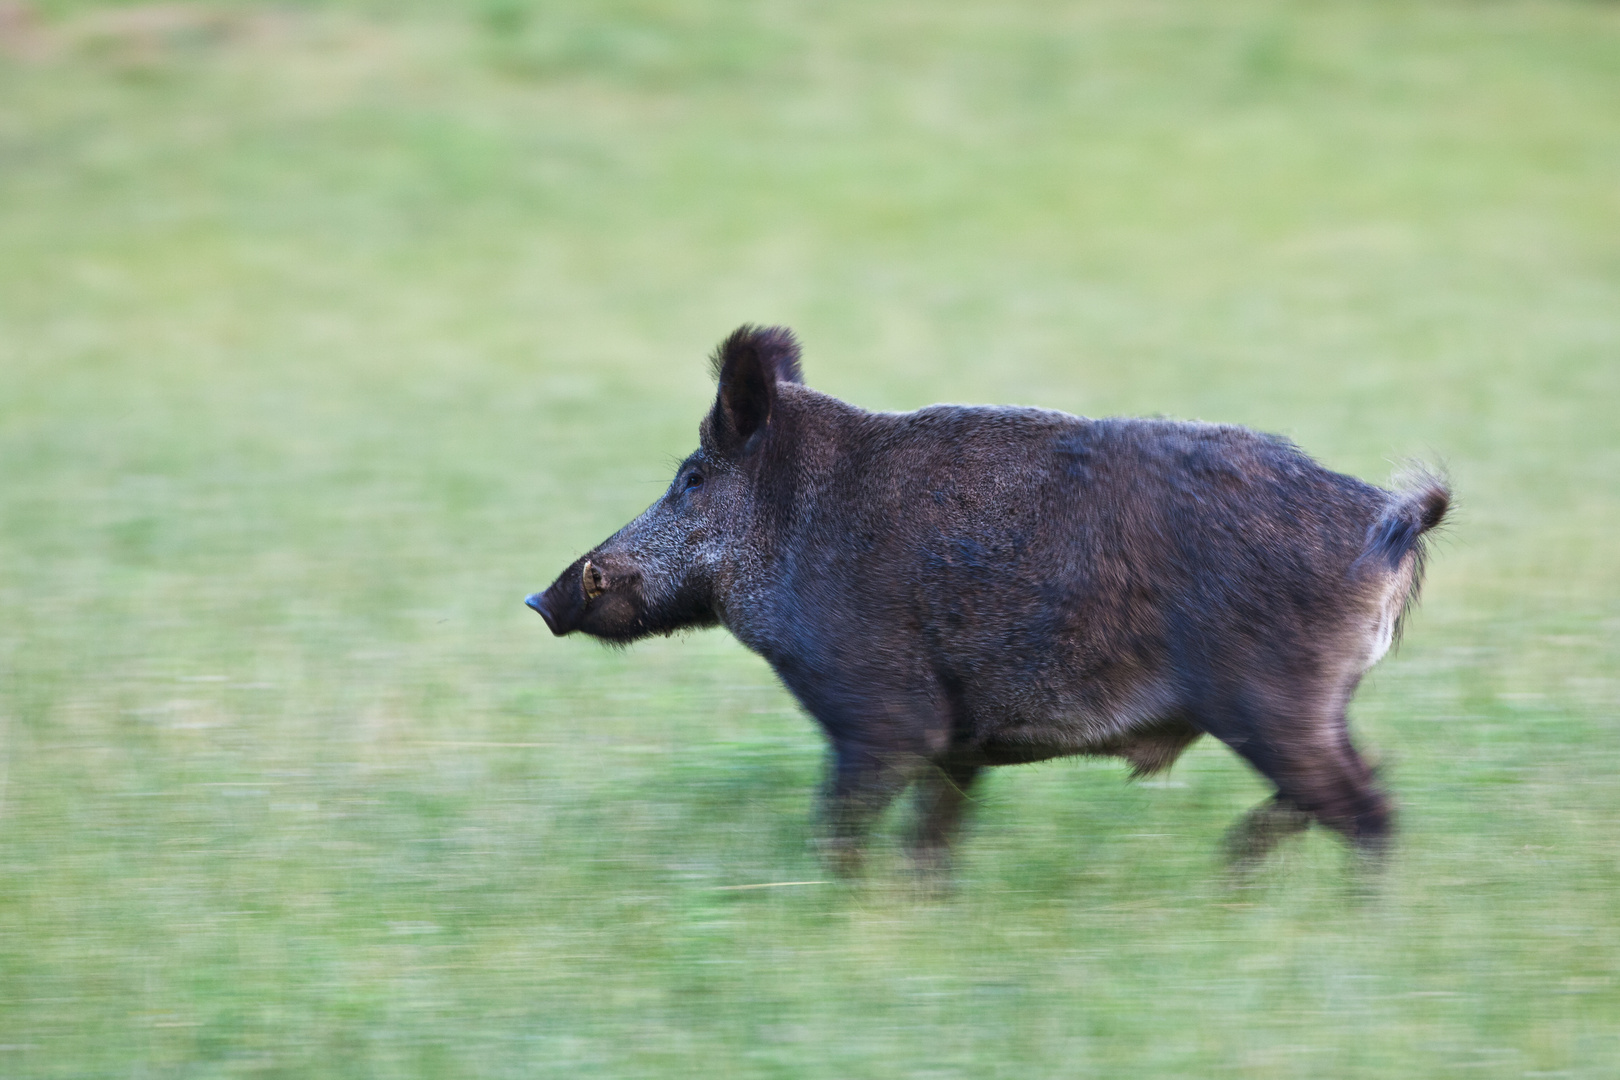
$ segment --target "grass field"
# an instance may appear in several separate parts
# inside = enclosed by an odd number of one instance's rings
[[[54,0],[0,12],[0,1077],[782,1077],[1613,1078],[1620,1070],[1620,5],[1602,2],[1267,0],[605,2],[117,6]],[[660,493],[713,392],[703,355],[742,321],[789,323],[803,336],[809,383],[872,409],[979,400],[1240,422],[1288,434],[1330,466],[1381,482],[1406,455],[1445,462],[1460,500],[1404,645],[1363,684],[1353,724],[1401,801],[1401,840],[1380,889],[1364,896],[1332,837],[1313,832],[1236,890],[1216,860],[1220,834],[1264,789],[1230,752],[1201,744],[1163,781],[1132,785],[1114,762],[1063,762],[996,772],[985,786],[950,898],[920,900],[893,851],[905,810],[886,823],[864,883],[732,888],[824,878],[807,844],[822,740],[760,662],[718,632],[612,651],[550,636],[521,599]]]

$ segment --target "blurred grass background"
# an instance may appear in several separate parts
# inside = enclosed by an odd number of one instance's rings
[[[46,0],[0,5],[0,1076],[1611,1077],[1620,1058],[1620,480],[1620,6],[1603,2],[1304,0],[895,1],[491,0],[481,3],[117,4]],[[1317,833],[1284,851],[1249,890],[1230,889],[1215,858],[1220,832],[1264,792],[1229,752],[1201,745],[1163,781],[1128,786],[1117,764],[1070,762],[996,772],[986,784],[952,898],[920,903],[892,851],[896,813],[866,884],[727,889],[824,877],[805,844],[822,743],[761,663],[718,632],[611,651],[551,637],[520,599],[659,494],[711,396],[704,353],[740,321],[789,323],[803,335],[810,384],[874,409],[957,399],[1234,421],[1289,434],[1330,466],[1382,482],[1402,455],[1444,460],[1461,501],[1406,641],[1363,685],[1354,724],[1403,804],[1401,844],[1380,893],[1357,900],[1338,844]]]

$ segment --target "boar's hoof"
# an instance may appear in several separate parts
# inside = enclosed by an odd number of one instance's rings
[[[857,840],[847,837],[827,837],[813,842],[819,857],[828,872],[841,879],[852,879],[861,876],[864,863],[863,845]]]
[[[603,572],[590,561],[586,560],[582,566],[581,577],[582,590],[587,600],[592,600],[601,595],[606,590],[607,580]]]
[[[1244,875],[1257,868],[1279,841],[1309,828],[1311,817],[1287,799],[1277,796],[1253,809],[1228,832],[1222,844],[1229,868],[1238,875]]]

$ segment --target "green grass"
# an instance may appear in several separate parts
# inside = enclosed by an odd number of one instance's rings
[[[831,3],[601,2],[129,7],[54,0],[0,36],[0,1076],[418,1076],[1611,1078],[1620,1050],[1620,62],[1620,8],[1608,3],[1301,0]],[[520,599],[658,494],[712,393],[703,354],[741,321],[790,323],[803,335],[810,383],[870,408],[980,400],[1236,421],[1289,434],[1330,466],[1381,481],[1402,455],[1444,460],[1460,501],[1406,642],[1363,686],[1354,724],[1402,802],[1401,841],[1381,890],[1361,896],[1333,839],[1313,832],[1236,891],[1215,859],[1220,833],[1263,789],[1230,753],[1201,745],[1163,783],[1128,785],[1118,764],[1069,762],[998,771],[986,785],[951,898],[913,896],[886,825],[865,884],[726,889],[824,877],[806,844],[822,742],[760,662],[714,632],[612,652],[550,635]]]

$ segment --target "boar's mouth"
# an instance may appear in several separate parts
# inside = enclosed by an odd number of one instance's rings
[[[588,558],[583,558],[562,572],[549,588],[526,598],[525,603],[543,618],[554,636],[563,636],[579,629],[589,604],[607,590],[607,576]]]
[[[581,589],[588,601],[594,599],[605,591],[607,586],[606,576],[587,558],[583,563],[580,576]]]
[[[545,591],[528,596],[524,603],[543,618],[554,635],[563,636],[576,631],[582,631],[605,640],[630,640],[645,634],[636,599],[636,574],[619,565],[613,572],[587,556],[573,563]]]
[[[541,616],[556,637],[579,631],[610,644],[625,644],[653,634],[668,634],[684,629],[716,625],[717,619],[712,602],[704,590],[688,587],[650,604],[643,585],[641,570],[632,560],[598,551],[573,563],[544,591],[526,597],[525,604]]]

